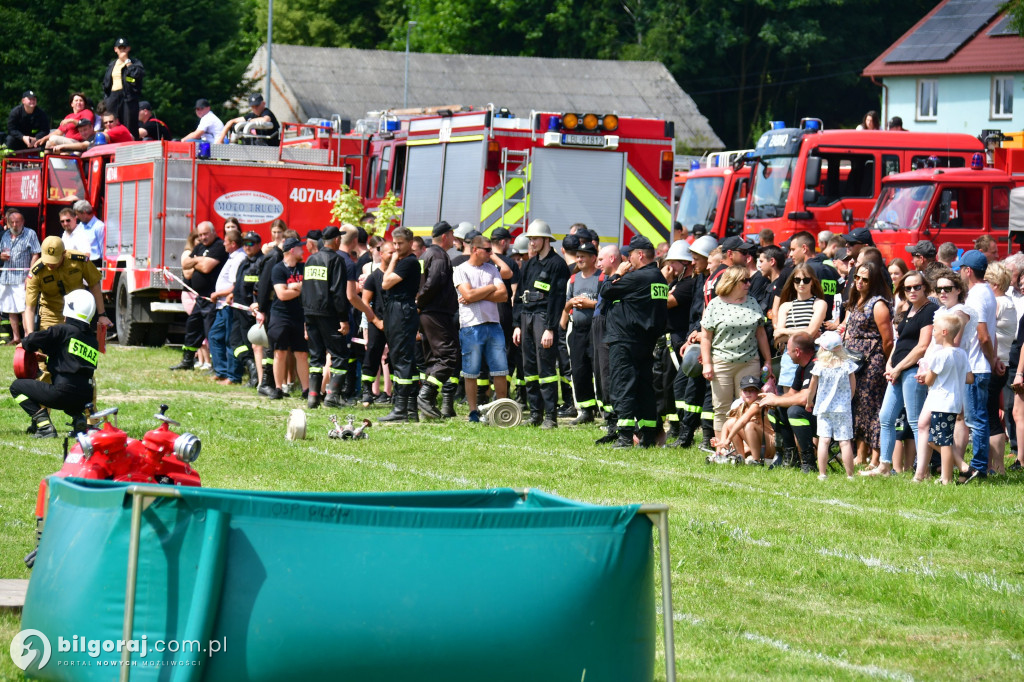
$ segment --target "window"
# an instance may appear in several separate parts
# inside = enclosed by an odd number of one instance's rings
[[[991,113],[990,118],[995,119],[1011,119],[1013,114],[1013,100],[1014,76],[995,76],[992,78],[991,93]]]
[[[830,205],[846,198],[873,198],[875,181],[875,158],[868,154],[838,153],[821,153],[822,164],[821,171],[821,181],[817,189],[818,196],[814,202],[815,205]]]
[[[992,189],[992,225],[994,229],[999,229],[1006,230],[1009,226],[1010,189],[1006,187],[997,187]]]
[[[882,155],[882,176],[883,178],[900,172],[900,160],[899,156],[893,155]]]
[[[936,120],[938,99],[937,88],[937,80],[933,79],[923,79],[918,81],[917,94],[917,120]]]

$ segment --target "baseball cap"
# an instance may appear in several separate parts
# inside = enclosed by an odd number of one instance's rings
[[[142,110],[152,110],[152,108],[149,102],[147,101],[140,101],[139,104],[139,109]]]
[[[761,390],[761,385],[758,377],[750,375],[743,377],[740,381],[740,390],[751,389]]]
[[[86,118],[83,118],[78,120],[76,125],[77,127],[86,126],[91,126],[92,124],[93,123]]]
[[[854,244],[869,245],[873,246],[874,244],[869,228],[858,228],[851,231],[844,236],[848,245]]]
[[[598,238],[595,232],[594,232],[588,228],[582,228],[577,230],[575,234],[581,242],[588,241],[596,241]]]
[[[597,256],[598,252],[596,247],[591,241],[587,241],[582,243],[576,251],[578,253],[584,253]]]
[[[437,238],[441,236],[445,233],[454,229],[452,227],[447,221],[442,220],[434,225],[432,230],[431,237],[433,238]]]
[[[249,95],[248,100],[248,106],[253,107],[265,101],[261,93],[254,93]]]
[[[468,232],[464,238],[464,242],[469,242],[478,236],[482,236],[480,232],[474,229],[473,229]]]
[[[127,39],[123,37],[119,37],[114,44],[115,47],[130,47],[130,43]]]
[[[564,251],[570,252],[574,252],[578,250],[581,244],[580,239],[576,234],[565,235],[562,241],[562,247]]]
[[[322,232],[322,237],[325,241],[334,239],[340,237],[341,233],[340,229],[336,226],[331,225],[325,228]]]
[[[842,337],[835,331],[825,331],[815,342],[817,346],[830,351],[835,349],[842,345]]]
[[[41,245],[41,254],[40,258],[45,265],[56,265],[60,263],[65,253],[65,247],[61,238],[57,236],[51,236],[44,239]]]
[[[242,243],[249,242],[261,243],[262,239],[258,233],[254,231],[247,231],[242,236]]]
[[[491,240],[502,239],[511,239],[512,237],[511,233],[506,228],[502,227],[498,227],[493,229],[490,236]]]
[[[960,268],[969,267],[978,274],[983,274],[987,270],[988,262],[984,254],[977,250],[969,250],[962,255],[956,265]]]
[[[36,93],[32,90],[27,90],[22,93],[22,98],[37,98],[37,97]]]
[[[928,259],[934,259],[937,254],[937,248],[930,240],[920,240],[915,244],[907,247],[906,251],[913,255],[919,255]]]
[[[636,249],[651,250],[655,249],[652,243],[648,238],[641,235],[634,235],[627,246],[622,250],[626,255]]]
[[[288,237],[284,242],[282,246],[282,251],[287,252],[294,248],[303,246],[303,242],[301,242],[297,239],[293,237]]]
[[[210,107],[210,103],[208,99],[204,98],[200,98],[196,100],[194,109],[197,109]]]
[[[308,231],[305,238],[307,240],[318,240],[323,238],[323,234],[322,231],[315,229]]]
[[[723,252],[730,251],[738,251],[742,249],[744,244],[744,240],[737,236],[731,236],[722,241],[719,245]]]

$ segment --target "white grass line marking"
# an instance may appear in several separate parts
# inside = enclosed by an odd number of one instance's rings
[[[476,481],[460,476],[452,476],[414,467],[404,469],[392,462],[384,460],[379,460],[357,457],[353,455],[332,452],[324,449],[323,453],[332,458],[341,461],[365,465],[376,468],[383,468],[391,472],[397,472],[402,471],[426,478],[430,478],[438,481],[477,488],[482,487],[489,487]]]
[[[873,665],[865,666],[851,663],[842,659],[820,653],[798,649],[782,641],[770,638],[756,633],[744,632],[742,636],[749,641],[765,645],[787,653],[791,653],[806,658],[811,658],[841,669],[874,678],[886,679],[913,682],[914,678],[909,674],[899,671],[893,671]]]

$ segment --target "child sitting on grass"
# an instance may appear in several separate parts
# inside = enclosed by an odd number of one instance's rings
[[[856,384],[855,373],[858,366],[848,355],[837,332],[828,330],[815,341],[819,348],[813,369],[806,409],[817,417],[817,461],[820,481],[826,479],[831,439],[835,439],[840,445],[843,463],[848,479],[852,480],[854,472],[852,398]]]
[[[768,439],[765,438],[765,428],[764,409],[757,403],[761,389],[760,381],[754,376],[747,376],[740,380],[741,397],[735,401],[723,426],[723,437],[720,441],[713,439],[713,446],[717,446],[716,458],[719,462],[724,458],[734,455],[740,460],[737,464],[744,462],[749,465],[764,465],[760,446],[767,440],[765,457],[771,460],[774,456],[774,434],[769,427]]]
[[[931,448],[939,451],[941,458],[941,483],[945,485],[953,481],[954,464],[958,473],[963,467],[963,459],[957,455],[953,446],[953,433],[958,414],[964,409],[965,385],[973,383],[974,378],[971,372],[967,353],[954,342],[962,327],[962,321],[953,313],[941,311],[935,314],[933,325],[933,337],[939,345],[919,366],[919,375],[923,372],[923,382],[929,389],[922,409],[931,412],[928,442]],[[914,479],[917,483],[928,477],[928,457],[919,452],[919,467]]]

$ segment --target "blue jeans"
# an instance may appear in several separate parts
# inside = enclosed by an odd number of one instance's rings
[[[232,351],[229,344],[232,314],[232,309],[226,306],[217,310],[208,337],[208,343],[214,372],[219,377],[229,379],[236,382],[241,380],[240,366]]]
[[[989,385],[991,377],[991,373],[974,373],[974,383],[966,385],[965,413],[965,422],[970,430],[973,456],[969,467],[987,475],[989,459],[989,423],[987,406]]]
[[[460,329],[460,340],[462,356],[462,376],[466,378],[479,378],[482,360],[486,356],[488,371],[491,376],[507,376],[508,370],[504,334],[499,323],[485,323]]]
[[[916,367],[911,367],[901,373],[896,384],[888,384],[883,400],[880,413],[880,439],[881,461],[888,464],[892,463],[895,444],[896,424],[901,412],[906,409],[907,418],[916,445],[918,433],[918,421],[923,403],[927,393],[927,386],[918,383],[916,379]]]

